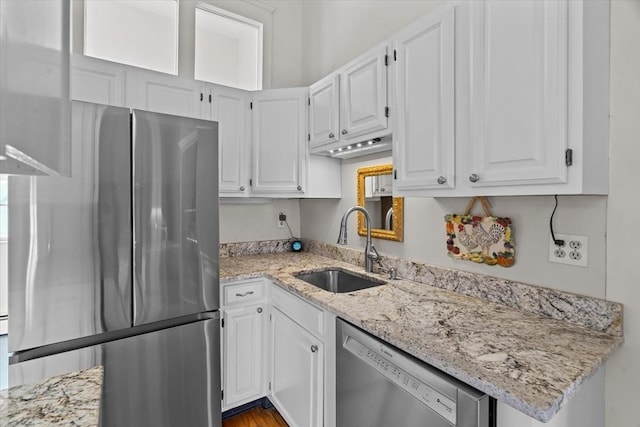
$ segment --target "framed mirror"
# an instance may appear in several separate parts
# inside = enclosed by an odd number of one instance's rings
[[[392,196],[393,168],[392,164],[387,164],[357,169],[357,205],[363,207],[370,213],[372,224],[371,236],[375,238],[397,241],[403,241],[403,210],[404,198]],[[363,213],[358,213],[358,234],[366,237],[366,230],[365,219]]]

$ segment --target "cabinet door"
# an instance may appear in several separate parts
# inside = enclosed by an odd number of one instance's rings
[[[201,86],[194,80],[184,79],[155,72],[139,70],[127,76],[128,93],[137,97],[137,101],[132,107],[144,110],[187,117],[200,118],[201,114],[201,104],[200,99],[205,97],[200,90]]]
[[[396,65],[394,73],[394,81],[396,98],[395,107],[394,161],[397,173],[396,189],[401,190],[413,190],[451,188],[455,185],[454,169],[455,159],[455,121],[454,60],[455,8],[451,7],[439,13],[429,15],[399,32],[394,38]]]
[[[341,136],[348,139],[357,137],[366,133],[387,129],[387,119],[386,110],[388,106],[387,101],[387,45],[381,45],[344,70],[341,74],[340,92],[340,118]]]
[[[224,313],[224,339],[223,376],[224,406],[229,407],[256,399],[264,395],[264,375],[262,365],[264,346],[263,325],[264,307],[260,304],[231,309],[226,309]]]
[[[115,106],[125,106],[125,67],[121,65],[106,61],[81,55],[72,55],[71,94],[72,99],[82,101]]]
[[[304,167],[306,151],[306,105],[307,88],[290,88],[269,90],[253,93],[252,110],[252,193],[262,195],[286,196],[299,197],[304,193],[302,178],[305,172]]]
[[[470,44],[471,62],[470,103],[469,180],[472,186],[480,186],[566,183],[567,171],[564,161],[568,135],[567,122],[568,4],[566,0],[542,2],[533,0],[513,2],[486,0],[470,2]]]
[[[271,400],[290,426],[295,427],[319,427],[323,425],[323,378],[324,350],[322,342],[274,307],[271,318],[271,341],[272,347]]]
[[[329,143],[339,141],[339,74],[329,76],[310,86],[309,91],[309,146],[313,154],[315,148],[316,149]]]
[[[248,133],[249,103],[249,93],[245,91],[221,86],[213,86],[210,90],[213,99],[212,120],[219,122],[219,190],[221,197],[242,197],[248,194],[249,181],[250,153]]]

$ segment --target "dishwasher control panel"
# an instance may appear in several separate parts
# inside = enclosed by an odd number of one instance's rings
[[[348,351],[366,363],[396,385],[417,399],[454,425],[456,424],[456,402],[423,382],[410,373],[396,365],[392,359],[399,356],[395,351],[388,348],[381,344],[376,343],[376,350],[365,345],[352,336],[347,335],[343,345]]]

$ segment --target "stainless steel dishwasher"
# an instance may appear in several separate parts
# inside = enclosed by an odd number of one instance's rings
[[[337,318],[336,391],[336,427],[495,427],[495,400],[481,392],[428,365],[342,320]]]

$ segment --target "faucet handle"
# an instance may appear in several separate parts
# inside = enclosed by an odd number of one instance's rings
[[[379,254],[373,245],[374,244],[371,244],[368,251],[367,256],[370,259],[374,261],[377,260],[381,259],[380,258]]]

